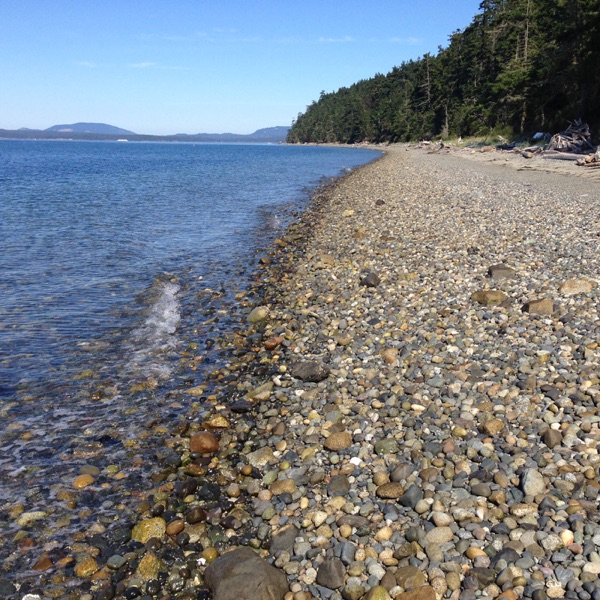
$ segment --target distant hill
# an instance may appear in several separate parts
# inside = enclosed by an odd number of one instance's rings
[[[62,139],[85,140],[103,140],[110,141],[125,138],[130,141],[156,141],[179,142],[228,143],[280,143],[285,142],[289,126],[278,126],[260,129],[250,134],[214,133],[159,135],[136,134],[124,129],[101,123],[76,123],[70,124],[55,125],[45,130],[39,130],[24,128],[17,130],[6,130],[0,129],[0,138],[7,139]]]
[[[261,138],[269,137],[270,138],[278,138],[278,140],[285,141],[288,132],[290,128],[289,126],[274,126],[276,127],[263,128],[256,131],[252,134],[250,134],[250,137]]]
[[[289,126],[276,126],[274,127],[260,129],[251,134],[215,133],[179,134],[175,136],[168,136],[184,141],[220,142],[225,143],[237,142],[270,143],[277,143],[285,141]]]
[[[80,123],[55,125],[44,130],[50,132],[73,133],[99,134],[101,135],[119,135],[124,134],[131,135],[135,135],[135,133],[131,131],[103,123],[88,123],[78,122]]]

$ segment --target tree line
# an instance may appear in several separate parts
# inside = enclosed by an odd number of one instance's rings
[[[386,75],[380,74],[331,93],[323,93],[293,123],[286,140],[291,143],[354,143],[363,142],[388,143],[456,136],[481,136],[493,133],[517,136],[539,131],[558,132],[574,119],[580,118],[587,122],[596,135],[600,129],[600,2],[596,0],[483,0],[469,27],[451,34],[447,48],[439,47],[437,55],[426,54],[421,58],[404,62]]]

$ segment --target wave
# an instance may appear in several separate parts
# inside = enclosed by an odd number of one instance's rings
[[[181,319],[179,298],[180,286],[169,274],[161,274],[155,281],[148,292],[144,296],[143,322],[132,331],[130,338],[126,344],[126,351],[128,358],[125,368],[126,374],[138,378],[155,379],[159,381],[165,381],[171,374],[172,370],[170,358],[177,349],[179,341],[177,334],[177,329]]]

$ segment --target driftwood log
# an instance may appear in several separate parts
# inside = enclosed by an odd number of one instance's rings
[[[573,161],[577,161],[580,157],[580,155],[570,153],[566,152],[550,151],[545,151],[543,154],[543,158],[548,159],[562,160]]]
[[[600,146],[594,154],[590,154],[584,157],[577,157],[577,163],[579,166],[592,167],[600,167]]]

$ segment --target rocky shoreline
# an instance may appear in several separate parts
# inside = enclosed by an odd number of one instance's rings
[[[600,272],[600,190],[596,181],[545,173],[507,172],[488,162],[475,164],[453,155],[433,155],[399,146],[388,148],[385,156],[316,193],[307,212],[278,240],[259,273],[245,334],[237,333],[229,340],[230,365],[215,372],[206,384],[178,392],[180,402],[198,401],[179,429],[167,432],[151,490],[141,491],[137,515],[106,530],[103,525],[81,534],[60,572],[50,573],[45,591],[30,589],[28,600],[50,597],[91,599],[130,598],[246,598],[406,600],[501,598],[600,600],[600,455],[600,325],[598,295]],[[27,597],[3,584],[5,597]]]

